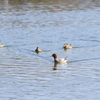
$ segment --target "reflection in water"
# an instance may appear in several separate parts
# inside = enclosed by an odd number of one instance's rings
[[[57,67],[58,63],[56,62],[54,62],[54,67]]]
[[[40,51],[34,51],[38,54],[40,54],[42,52]]]
[[[60,63],[54,62],[54,65],[53,70],[58,70],[58,65],[60,65],[60,67],[66,67],[67,63],[66,64],[62,64]]]
[[[58,63],[56,62],[54,62],[54,65],[53,70],[57,70],[57,67]]]
[[[72,50],[70,48],[64,48],[64,51]]]

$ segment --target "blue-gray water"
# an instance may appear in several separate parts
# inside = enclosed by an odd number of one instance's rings
[[[0,100],[100,100],[100,1],[98,0],[39,0],[20,0],[18,3],[18,0],[0,0],[0,42],[6,46],[0,49]],[[52,56],[51,58],[52,53],[57,53],[59,58],[63,57],[68,56],[68,65],[58,65],[55,69],[54,65]],[[62,48],[64,43],[72,44],[73,48],[66,51]],[[38,54],[34,51],[37,47],[39,47],[44,51]]]

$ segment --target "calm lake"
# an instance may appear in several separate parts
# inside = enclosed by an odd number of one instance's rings
[[[1,48],[0,49],[0,100],[100,100],[100,0],[0,0],[0,42],[6,46]],[[68,56],[68,61],[67,65],[58,64],[55,68],[54,62],[54,58],[50,56],[54,53],[58,54],[59,59],[60,58]],[[64,50],[62,45],[65,43],[71,44],[73,47],[72,49]],[[43,52],[39,53],[35,52],[36,47],[42,48]]]

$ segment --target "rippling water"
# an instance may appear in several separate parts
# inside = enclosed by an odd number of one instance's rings
[[[45,0],[19,0],[21,1],[13,0],[0,0],[0,42],[6,46],[0,49],[0,100],[34,100],[32,99],[39,100],[52,100],[50,99],[57,100],[100,100],[100,30],[100,1],[98,0],[57,0],[53,0],[49,1]],[[63,57],[68,56],[68,65],[57,65],[57,67],[54,67],[53,58],[51,57],[52,53],[57,53],[58,57]],[[63,44],[65,43],[72,44],[73,48],[69,50],[63,50]],[[34,51],[37,47],[39,47],[44,51],[38,54]]]

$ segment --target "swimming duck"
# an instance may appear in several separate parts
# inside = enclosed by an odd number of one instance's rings
[[[57,54],[53,53],[55,54],[52,54],[53,59],[54,57],[54,62],[57,63],[62,63],[66,64],[67,62],[67,57],[59,59],[57,58]]]
[[[72,45],[68,44],[64,44],[64,49],[68,49],[72,48]]]
[[[34,50],[37,52],[42,52],[42,50],[38,47]]]
[[[2,44],[0,44],[0,47],[4,47],[4,45]]]

